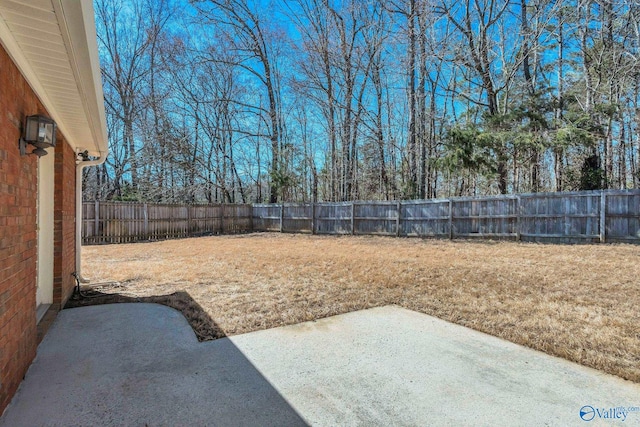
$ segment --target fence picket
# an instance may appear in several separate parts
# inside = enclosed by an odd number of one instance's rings
[[[175,205],[144,203],[120,202],[95,202],[83,203],[83,244],[120,243],[188,237],[194,235],[247,232],[252,231],[251,205],[227,205],[231,211],[227,216],[227,221],[223,220],[225,213],[222,205]],[[88,213],[92,211],[93,217],[89,218]]]
[[[121,202],[85,202],[83,206],[83,244],[116,243],[186,237],[193,235],[258,231],[305,232],[315,234],[339,234],[404,236],[458,238],[498,238],[531,241],[566,242],[640,242],[640,190],[607,190],[601,191],[562,193],[545,193],[433,200],[305,203],[291,204],[217,205],[175,205]]]

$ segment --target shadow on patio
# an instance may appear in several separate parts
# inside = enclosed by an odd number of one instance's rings
[[[186,319],[196,335],[199,341],[208,341],[226,337],[225,332],[191,296],[187,291],[177,291],[173,293],[165,295],[157,295],[142,297],[137,297],[111,292],[103,292],[98,288],[91,286],[82,290],[80,294],[76,293],[69,300],[65,306],[65,309],[105,304],[120,303],[155,303],[173,308],[181,312]]]
[[[199,343],[183,316],[179,312],[157,304],[105,304],[63,310],[38,348],[38,354],[19,390],[0,421],[0,426],[87,425],[306,425],[305,421],[229,339]],[[137,299],[119,295],[111,300],[144,302],[181,301],[188,304],[190,310],[199,311],[199,320],[219,336],[225,335],[185,291],[170,295]]]

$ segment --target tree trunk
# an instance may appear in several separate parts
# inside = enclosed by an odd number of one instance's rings
[[[410,8],[408,18],[409,45],[408,60],[408,84],[409,118],[408,141],[407,145],[408,153],[408,165],[407,190],[406,197],[410,199],[416,198],[418,189],[417,164],[417,146],[416,136],[417,132],[416,125],[416,86],[415,82],[416,72],[416,31],[415,27],[416,11],[416,0],[410,0],[409,4]]]

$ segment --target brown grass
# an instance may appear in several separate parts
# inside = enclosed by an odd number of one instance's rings
[[[628,245],[546,245],[505,242],[474,242],[384,238],[380,237],[328,237],[271,233],[198,238],[150,243],[85,247],[83,251],[84,273],[94,282],[117,281],[117,287],[103,286],[99,291],[137,298],[154,297],[185,291],[206,312],[219,332],[207,338],[236,334],[306,321],[370,307],[395,304],[463,325],[640,383],[640,247]]]

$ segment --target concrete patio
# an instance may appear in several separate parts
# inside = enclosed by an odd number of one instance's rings
[[[640,406],[640,385],[623,380],[453,324],[432,317],[393,306],[360,311],[311,322],[199,343],[184,317],[175,310],[155,304],[115,304],[63,310],[38,349],[38,355],[14,399],[0,421],[0,426],[139,425],[239,426],[338,425],[513,425],[640,425],[640,412],[625,412],[624,418],[601,418],[602,409]]]

